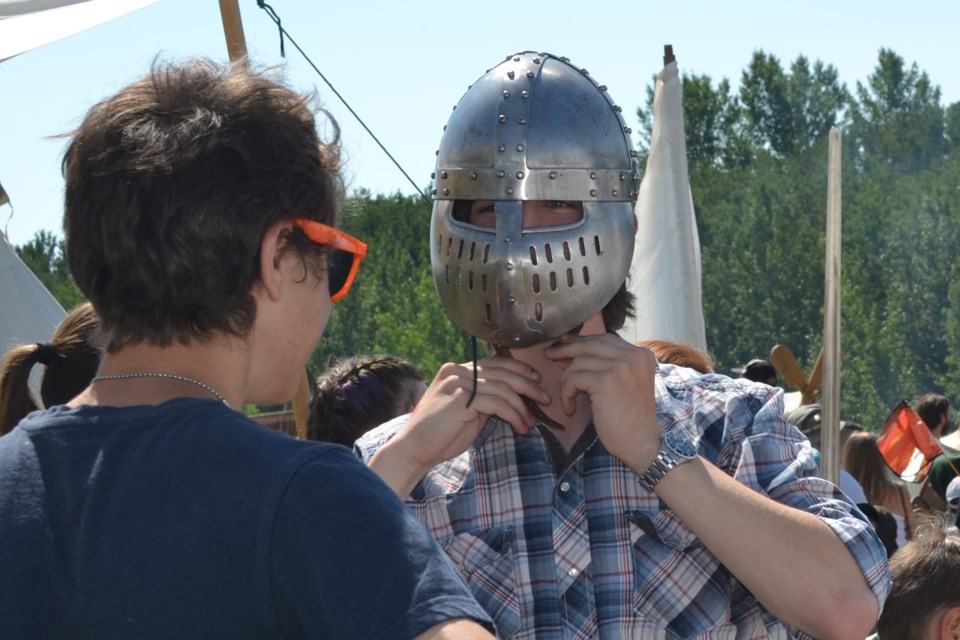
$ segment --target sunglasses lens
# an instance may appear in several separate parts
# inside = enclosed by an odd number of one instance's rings
[[[333,297],[342,290],[346,283],[353,263],[354,257],[351,253],[344,251],[334,249],[329,252],[328,263],[328,280],[330,295]]]

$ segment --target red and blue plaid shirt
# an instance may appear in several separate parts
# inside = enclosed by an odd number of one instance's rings
[[[499,638],[548,638],[651,638],[753,639],[809,637],[772,616],[658,498],[641,487],[635,474],[596,441],[557,474],[546,441],[536,430],[519,437],[506,422],[492,416],[469,451],[432,469],[415,489],[408,503],[458,567],[478,601],[495,620]],[[889,591],[890,579],[885,552],[867,519],[830,483],[818,478],[812,450],[798,430],[783,419],[782,392],[766,386],[661,364],[656,379],[657,412],[663,430],[684,430],[696,444],[700,455],[759,493],[822,518],[847,546],[881,604]],[[366,460],[403,425],[403,417],[366,434],[356,448]]]

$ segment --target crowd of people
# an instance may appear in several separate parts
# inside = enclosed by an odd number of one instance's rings
[[[625,287],[633,253],[638,175],[629,129],[608,90],[564,57],[522,51],[488,70],[461,97],[440,140],[430,241],[433,275],[441,303],[454,324],[490,347],[487,357],[443,365],[431,382],[412,361],[390,355],[356,355],[332,361],[316,382],[305,442],[261,427],[241,413],[243,405],[283,403],[292,397],[336,300],[347,295],[367,247],[336,227],[343,198],[337,122],[269,73],[197,59],[156,65],[141,79],[91,108],[67,147],[64,227],[71,274],[89,303],[72,312],[48,343],[23,346],[7,355],[0,378],[0,613],[5,637],[523,638],[866,638],[951,638],[960,633],[959,538],[942,522],[914,515],[908,492],[877,465],[875,436],[851,423],[842,464],[861,492],[819,478],[815,411],[788,419],[773,369],[752,361],[738,380],[716,373],[709,353],[664,340],[631,344],[616,335],[637,303]],[[944,472],[932,489],[948,508],[957,492]],[[28,389],[33,365],[45,365],[40,405]],[[880,530],[884,512],[896,522],[894,544]],[[319,137],[317,113],[331,136]]]

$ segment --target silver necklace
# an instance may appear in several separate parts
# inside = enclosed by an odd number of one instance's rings
[[[229,407],[228,403],[224,396],[211,386],[199,380],[189,377],[175,374],[160,372],[137,372],[133,373],[105,375],[93,377],[91,382],[115,380],[123,380],[139,378],[166,378],[189,383],[201,388],[213,395],[225,405]]]

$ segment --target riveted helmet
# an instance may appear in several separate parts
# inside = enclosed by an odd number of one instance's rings
[[[525,347],[566,334],[599,311],[612,299],[627,278],[634,248],[634,205],[637,195],[636,156],[626,124],[605,88],[566,59],[544,53],[524,52],[511,56],[479,78],[459,101],[447,123],[438,149],[431,231],[431,258],[434,281],[442,304],[454,323],[479,339],[509,347]],[[583,202],[583,217],[575,222],[556,226],[523,228],[522,201],[554,201]],[[478,226],[459,213],[462,203],[479,200],[495,202],[495,227]]]

